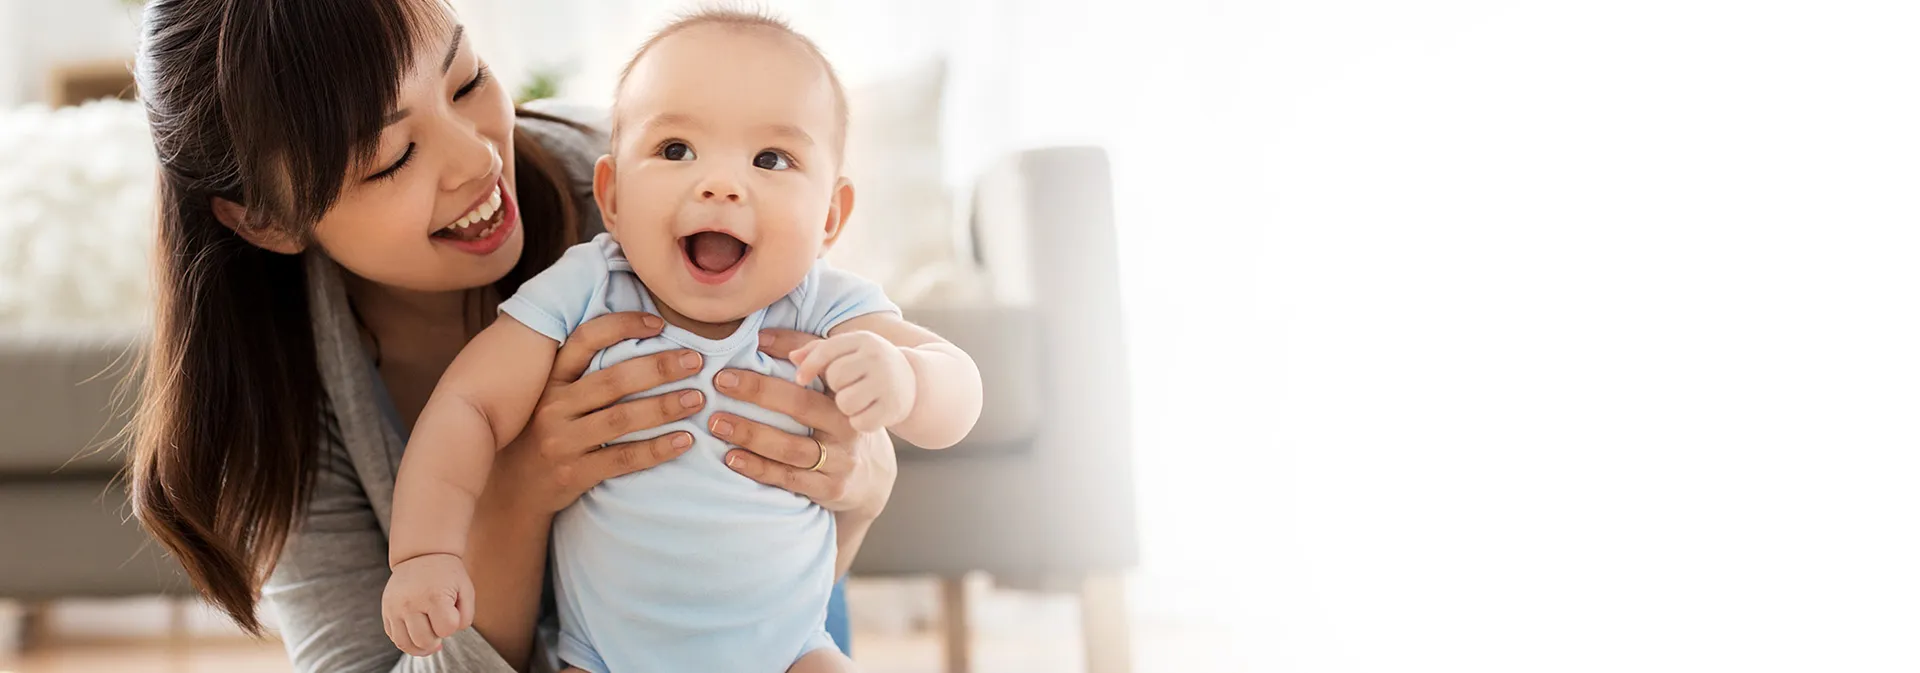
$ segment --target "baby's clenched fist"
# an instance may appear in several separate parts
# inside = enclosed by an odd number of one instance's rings
[[[382,599],[382,615],[386,633],[398,648],[412,656],[426,656],[438,651],[441,640],[471,625],[474,616],[473,603],[475,591],[461,558],[452,554],[434,553],[409,559],[394,566]]]
[[[795,381],[803,385],[820,376],[834,395],[839,410],[848,416],[854,429],[863,432],[883,429],[906,420],[914,405],[916,390],[915,374],[902,349],[877,334],[866,331],[850,331],[814,342],[795,350],[791,357],[797,368]]]

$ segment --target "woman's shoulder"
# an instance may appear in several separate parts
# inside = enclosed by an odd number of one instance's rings
[[[604,108],[566,101],[549,99],[529,102],[520,108],[523,112],[516,122],[519,129],[550,155],[566,174],[566,179],[585,226],[582,231],[589,235],[600,231],[597,207],[593,205],[592,193],[594,166],[600,156],[606,154],[610,146],[608,111]]]

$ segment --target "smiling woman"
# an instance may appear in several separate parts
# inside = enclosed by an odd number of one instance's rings
[[[476,46],[443,3],[420,0],[257,1],[157,0],[146,3],[138,76],[161,165],[155,324],[134,432],[133,499],[140,522],[183,564],[197,588],[245,629],[258,631],[257,601],[273,602],[296,669],[307,671],[550,669],[551,631],[537,631],[552,516],[604,479],[647,469],[678,454],[666,440],[602,446],[619,437],[687,417],[701,408],[664,397],[621,399],[693,373],[676,350],[582,377],[592,354],[614,342],[658,334],[659,318],[624,312],[587,323],[554,357],[552,374],[524,431],[497,453],[496,468],[512,478],[489,479],[472,524],[473,544],[488,548],[467,565],[481,596],[473,628],[456,634],[429,658],[403,658],[382,633],[379,595],[388,575],[386,528],[402,442],[453,355],[493,319],[492,306],[601,224],[590,194],[593,162],[609,144],[600,128],[513,108]],[[777,444],[750,443],[737,471],[765,483],[784,481],[833,512],[842,571],[892,488],[891,444],[880,432],[827,441],[844,471],[804,483],[757,453]],[[819,424],[844,423],[826,396],[761,376],[741,383],[738,398]],[[775,338],[777,358],[800,344]]]

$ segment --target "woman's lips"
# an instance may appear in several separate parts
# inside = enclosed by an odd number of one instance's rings
[[[483,256],[494,252],[501,248],[520,224],[517,204],[511,191],[505,187],[504,176],[500,181],[501,206],[495,215],[497,222],[490,224],[483,222],[469,225],[469,227],[486,226],[491,230],[481,229],[484,235],[477,238],[469,239],[437,235],[429,236],[435,242],[444,244],[466,253]]]

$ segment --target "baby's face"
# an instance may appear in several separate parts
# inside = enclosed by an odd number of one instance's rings
[[[647,287],[671,311],[700,322],[723,323],[738,320],[792,292],[832,240],[852,203],[852,190],[839,175],[835,102],[826,70],[802,45],[769,30],[697,25],[659,41],[641,59],[616,97],[614,153],[602,162],[596,176],[596,190],[607,226]]]

